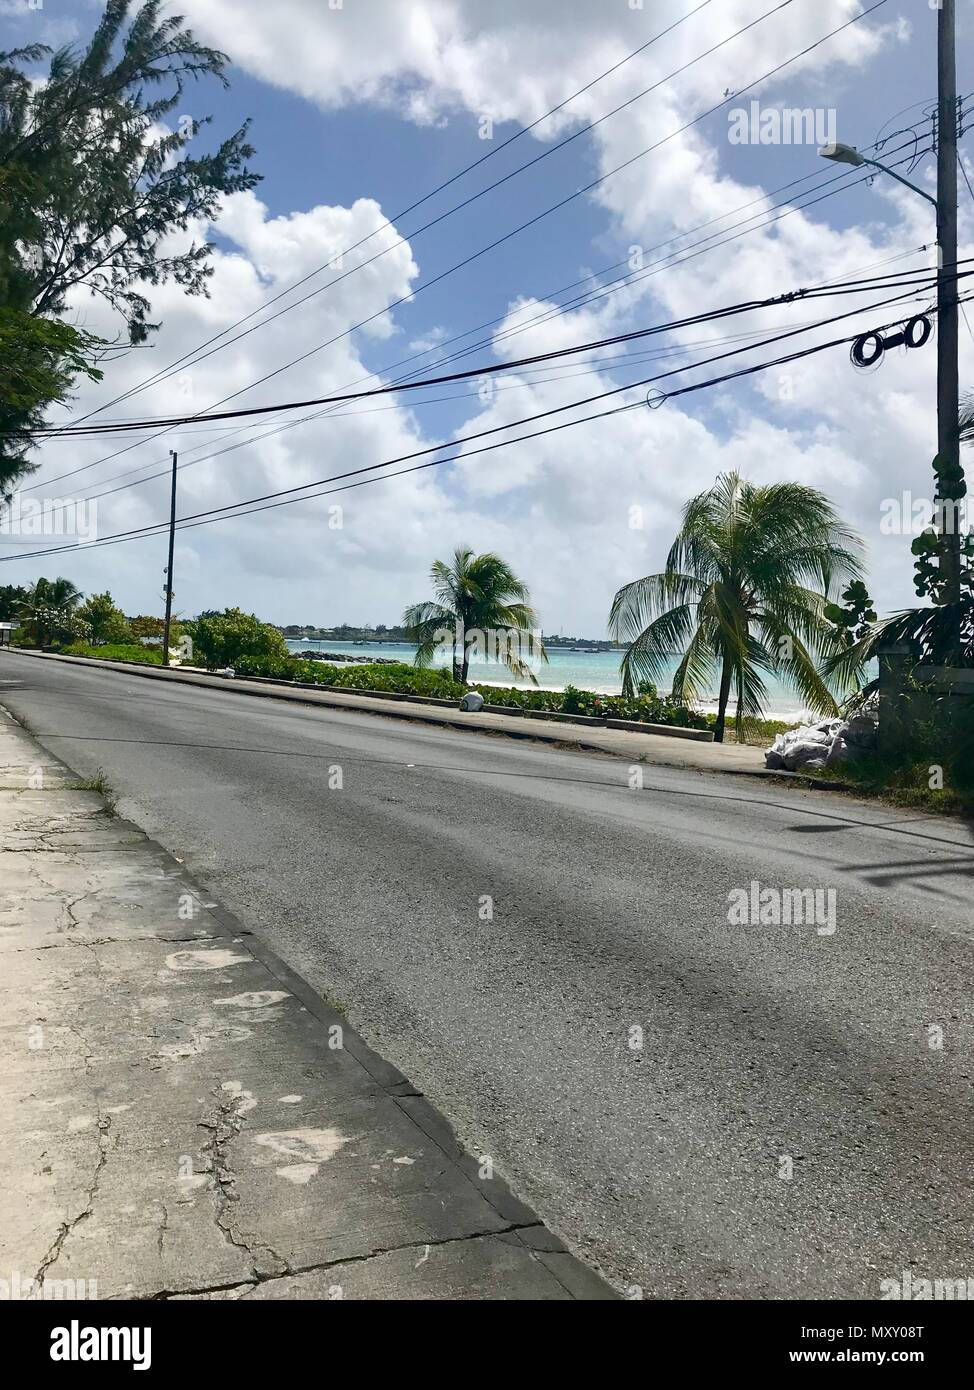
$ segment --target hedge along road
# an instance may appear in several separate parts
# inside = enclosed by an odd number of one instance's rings
[[[631,789],[626,761],[339,711],[315,709],[4,653],[0,658],[0,700],[83,777],[103,769],[125,814],[158,838],[410,1077],[574,1249],[623,1287],[659,1297],[879,1297],[881,1281],[909,1267],[917,1278],[969,1274],[974,1221],[971,1113],[974,849],[968,828],[827,794],[774,788],[756,780],[647,766],[642,790]],[[819,917],[806,926],[747,923],[753,894],[765,890],[818,889]]]

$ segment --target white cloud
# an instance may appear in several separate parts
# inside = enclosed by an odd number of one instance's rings
[[[880,500],[928,485],[935,442],[932,344],[921,353],[891,354],[877,374],[862,378],[839,349],[753,379],[750,388],[702,392],[472,458],[299,505],[180,534],[176,564],[177,605],[189,610],[239,602],[276,621],[393,621],[404,604],[424,596],[429,562],[460,543],[501,550],[530,583],[545,623],[600,634],[616,586],[661,564],[686,497],[735,466],[757,480],[793,478],[823,487],[872,543],[873,587],[883,605],[911,600],[909,538],[879,538]],[[341,10],[296,0],[186,0],[182,7],[203,39],[231,47],[239,65],[326,108],[379,103],[420,124],[458,117],[532,120],[646,38],[649,15],[619,3],[499,0],[490,6],[451,0],[406,4],[347,0]],[[718,306],[843,276],[933,239],[923,201],[877,181],[875,225],[836,231],[826,203],[516,336],[501,337],[544,310],[527,283],[498,330],[497,353],[505,361]],[[166,326],[152,350],[134,353],[112,371],[113,394],[211,336],[376,227],[386,215],[364,189],[350,208],[322,206],[273,217],[253,193],[228,199],[210,300],[186,299],[176,286],[153,292],[154,310]],[[391,408],[387,398],[267,438],[181,473],[182,514],[345,471],[439,442],[418,403]],[[649,247],[762,195],[751,162],[747,179],[727,174],[726,125],[719,116],[664,145],[598,190],[615,258],[633,244]],[[440,269],[387,228],[345,263],[393,246],[379,261],[186,373],[194,404],[209,405],[395,301]],[[592,142],[600,170],[607,171],[689,119],[722,92],[764,71],[859,11],[855,0],[821,0],[814,6],[796,5],[752,31],[739,51],[730,46],[598,129]],[[608,109],[767,9],[771,0],[728,0],[691,21],[537,132],[544,140]],[[472,402],[464,432],[490,429],[610,388],[605,366],[579,364],[545,380],[535,371],[503,379],[493,400]],[[71,557],[70,573],[85,588],[111,586],[130,608],[157,606],[164,559],[161,539]],[[235,404],[324,396],[367,374],[354,342],[345,337]],[[803,59],[804,81],[838,95],[899,32],[871,20]],[[788,327],[847,307],[847,300],[793,305],[652,340],[642,350],[692,344],[695,355],[729,350],[723,335]],[[162,479],[102,502],[101,532],[145,524],[165,513],[167,483]],[[47,475],[111,452],[122,441],[49,445]],[[118,414],[168,413],[173,402],[171,382],[115,409]],[[169,436],[100,467],[99,478],[166,454]],[[460,320],[416,333],[407,351],[423,351],[468,325]],[[223,435],[194,435],[190,425],[177,442],[183,460],[192,462],[192,450]],[[683,2],[652,5],[652,28],[662,28],[684,9]],[[754,359],[738,359],[679,378],[682,384]],[[380,337],[398,332],[394,310],[372,326]],[[343,530],[328,529],[328,506],[344,507]],[[974,380],[974,353],[965,339],[962,374]],[[105,399],[105,391],[87,388],[77,409]],[[791,86],[768,87],[767,100],[787,99]],[[640,372],[666,371],[666,361],[647,359]],[[927,264],[923,256],[879,268]],[[528,138],[521,159],[540,149]]]

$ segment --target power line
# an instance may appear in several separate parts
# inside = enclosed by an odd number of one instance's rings
[[[956,153],[957,162],[962,174],[973,204],[974,202],[974,191],[961,155],[959,147]],[[974,342],[974,332],[966,311],[962,303],[958,301],[970,337]],[[963,99],[960,105],[963,106]],[[962,120],[963,113],[960,115]]]
[[[253,389],[294,366],[405,302],[412,302],[417,295],[473,261],[519,234],[605,182],[696,125],[704,119],[816,49],[840,32],[863,19],[885,4],[887,0],[875,0],[874,4],[748,84],[628,159],[491,243],[396,301],[336,337],[321,344],[219,401],[218,406]],[[707,56],[775,13],[792,0],[784,0],[780,4],[714,47]]]
[[[697,6],[678,19],[538,118],[486,152],[410,205],[400,210],[354,244],[344,249],[258,307],[200,345],[184,354],[143,382],[81,418],[86,419],[158,382],[190,358],[293,292],[341,259],[356,250],[384,230],[391,227],[401,219],[436,196],[457,181],[536,128],[600,82],[617,71],[710,4],[713,0],[704,0]],[[573,135],[573,140],[593,127],[589,125]],[[552,153],[567,141],[551,147],[548,153]],[[462,203],[450,211],[456,211],[467,204]],[[302,300],[289,307],[293,308],[306,301]],[[337,281],[324,288],[331,288]],[[410,238],[418,233],[410,233]]]
[[[399,299],[333,338],[320,344],[280,367],[215,403],[215,408],[260,385],[328,347],[404,303],[415,299],[417,295],[569,204],[694,126],[707,117],[816,49],[845,29],[867,17],[888,1],[876,0],[870,8],[862,11],[817,40],[679,127],[653,144],[484,247],[475,252]],[[776,12],[771,10],[745,28],[749,28]],[[738,35],[732,35],[725,43]]]
[[[501,338],[507,338],[529,330],[534,325],[548,321],[550,318],[558,316],[584,304],[609,295],[627,287],[627,282],[631,285],[649,277],[660,273],[664,269],[676,268],[688,261],[737,239],[738,236],[730,236],[710,247],[703,246],[701,250],[694,250],[695,245],[700,247],[703,243],[694,243],[688,248],[683,248],[694,253],[690,255],[685,255],[679,260],[672,261],[671,257],[677,255],[677,251],[669,254],[669,256],[661,258],[661,262],[652,262],[650,267],[659,265],[659,269],[648,269],[637,275],[636,274],[620,277],[616,283],[611,282],[607,288],[603,287],[586,295],[578,296],[572,301],[553,310],[546,311],[533,317],[525,323],[509,330],[506,334],[500,335]],[[34,491],[42,487],[46,487],[90,469],[132,450],[138,446],[140,442],[152,442],[150,441],[139,441],[115,452],[52,478],[45,479],[19,490],[23,492]],[[739,232],[739,236],[746,235],[752,232],[774,224],[795,212],[799,211],[836,194],[845,191],[857,183],[867,181],[871,175],[867,175],[842,188],[838,188],[806,203],[794,205],[784,212],[778,218],[770,218],[754,227],[749,228],[747,232]],[[731,216],[758,201],[764,201],[765,196],[772,196],[800,182],[804,182],[815,175],[806,175],[800,179],[794,180],[769,194],[745,204],[740,207],[691,229],[677,236],[669,238],[665,241],[650,249],[651,252],[694,232],[726,217]],[[397,366],[405,365],[418,357],[429,356],[434,349],[428,349],[416,354],[409,358],[401,359],[400,362],[383,368],[376,372],[370,373],[347,385],[352,386],[371,379]],[[462,350],[456,351],[441,361],[444,365],[460,357],[469,355],[473,351],[491,344],[492,340],[488,338],[483,340],[478,344],[473,344]],[[444,344],[437,345],[441,348],[468,336],[472,333],[501,322],[509,315],[505,314],[493,320],[488,321],[474,329],[468,330],[455,336]],[[313,414],[281,426],[276,430],[259,437],[255,442],[259,442],[259,439],[268,438],[271,434],[295,427],[312,419],[318,418],[331,412],[327,410],[317,414]],[[848,178],[853,171],[849,170],[839,175],[832,176],[816,187],[821,187]],[[584,284],[588,279],[597,278],[592,276],[565,287],[558,291],[550,292],[541,298],[548,298],[572,288],[579,284]],[[160,459],[128,471],[133,474],[155,466],[165,461]],[[193,464],[206,461],[215,455],[209,455],[203,458],[195,459],[181,464],[181,469]],[[603,274],[608,270],[615,269],[618,265],[628,263],[624,261],[616,263],[612,266],[603,268],[597,275]],[[414,372],[396,380],[407,380],[418,373]],[[713,236],[703,239],[704,242],[713,240]],[[662,261],[670,260],[670,265],[663,265]],[[241,445],[232,447],[243,447],[248,441],[244,440]],[[243,430],[254,427],[252,426],[244,426]],[[752,218],[747,218],[745,222],[755,220]],[[114,476],[128,476],[124,472],[123,474]],[[733,224],[738,227],[744,224]],[[722,233],[715,233],[714,236],[718,236]],[[167,432],[161,430],[159,434]],[[786,205],[781,203],[780,208]],[[778,210],[772,207],[771,211]],[[238,429],[237,433],[244,432]],[[149,478],[142,481],[149,481]]]
[[[296,421],[291,421],[277,427],[254,439],[243,440],[235,444],[231,444],[221,449],[193,460],[189,463],[185,463],[180,467],[188,467],[220,457],[225,454],[254,443],[259,443],[263,440],[283,431],[323,416],[335,410],[332,406],[324,411],[305,416]],[[88,496],[85,500],[97,500],[104,497],[113,495],[130,487],[135,487],[153,481],[162,476],[164,472],[158,472],[114,488]],[[722,337],[721,341],[727,342],[759,336],[763,330],[753,330],[749,333]],[[875,264],[882,265],[892,260],[902,259],[906,255],[916,254],[916,250],[884,259],[858,269],[871,269]],[[118,478],[130,477],[132,472],[138,472],[155,465],[143,465],[141,469],[126,471],[102,481],[111,482]],[[619,358],[603,359],[606,368],[611,369],[617,365]],[[868,312],[871,306],[865,305],[861,307],[861,312]],[[653,356],[653,354],[634,354],[631,356]],[[834,284],[838,277],[834,277],[833,281],[825,282],[827,284]],[[816,286],[812,288],[823,288],[823,286]],[[169,470],[165,470],[167,477]],[[810,323],[809,327],[816,326]],[[242,432],[237,429],[236,433]],[[926,249],[922,247],[918,250]]]
[[[761,300],[753,300],[658,325],[504,362],[398,384],[393,383],[358,392],[319,397],[223,412],[137,420],[106,425],[61,428],[51,427],[31,433],[45,433],[49,438],[90,437],[106,431],[138,431],[163,425],[170,429],[192,421],[209,422],[272,414],[326,404],[341,404],[374,397],[411,391],[514,371],[520,368],[584,352],[600,350],[683,328],[716,321],[738,314],[824,296],[865,292],[873,288],[890,287],[881,282],[911,280],[933,283],[930,270],[892,272],[865,280],[845,282],[824,290],[801,289]]]
[[[903,284],[903,276],[907,275],[914,279],[926,281],[931,283],[929,275],[912,272],[897,272],[892,275],[873,277],[871,282],[865,288],[870,289],[882,289],[901,288]],[[107,489],[103,492],[91,495],[84,500],[95,501],[107,496],[114,495],[131,487],[139,486],[161,476],[161,472],[133,482],[121,484],[117,487]],[[766,302],[769,306],[782,303],[797,302],[800,294],[807,294],[813,297],[822,297],[815,291],[820,287],[812,287],[812,291],[794,292],[782,296],[778,296]],[[851,292],[861,293],[863,291],[855,287],[867,283],[862,281],[841,282],[833,288],[826,291],[827,294],[845,294]],[[734,341],[743,338],[753,338],[764,330],[755,330],[751,332],[726,338],[722,341]],[[592,364],[597,366],[601,363],[610,368],[618,365],[618,359],[614,358],[598,359]],[[709,321],[713,318],[720,318],[724,316],[726,311],[718,311],[715,315],[697,316],[698,321]],[[741,310],[752,311],[754,307],[765,307],[764,303],[756,305],[739,306]],[[674,325],[664,325],[655,330],[648,330],[649,332],[658,331],[669,331]],[[54,515],[60,514],[69,510],[69,504],[55,510]],[[870,311],[873,305],[862,305],[858,311],[865,313]],[[655,355],[651,354],[632,354],[635,358],[640,358]],[[907,286],[911,290],[916,290],[922,288],[921,284]],[[431,451],[450,446],[432,446]],[[228,450],[222,450],[209,457],[217,456]],[[882,283],[894,279],[896,284]],[[477,375],[477,373],[465,373],[464,376]],[[814,327],[814,324],[804,325],[799,327]],[[575,364],[567,363],[562,366],[570,366]],[[588,399],[598,399],[597,396]],[[619,389],[628,389],[626,386]],[[242,447],[238,445],[229,447]],[[204,460],[195,460],[199,462]],[[512,366],[516,364],[508,364]]]
[[[330,414],[332,418],[348,418],[356,415],[372,413],[377,410],[387,411],[401,409],[398,405],[343,412],[326,411],[278,426],[253,440],[245,440],[186,463],[180,464],[180,469],[217,458],[253,443],[258,443],[296,425]],[[600,365],[615,370],[620,362],[628,360],[647,360],[678,356],[691,357],[690,348],[713,347],[716,340],[700,340],[695,343],[639,353],[623,355],[609,359],[594,359],[590,365],[594,367]],[[97,492],[75,500],[94,501],[169,475],[167,470],[102,492]],[[410,402],[410,408],[460,399],[470,399],[476,392],[464,392],[445,397],[437,397]],[[759,337],[765,333],[766,329],[756,329],[738,334],[721,336],[716,342],[723,343],[737,342]],[[528,388],[541,384],[547,384],[547,380],[515,383],[505,387],[496,388],[497,392]],[[106,483],[128,477],[139,470],[129,470],[100,481]],[[70,508],[66,506],[55,510],[50,515],[57,515]],[[569,374],[573,376],[589,376],[590,371]],[[802,326],[815,327],[814,321]],[[571,379],[566,376],[555,380]],[[700,365],[689,362],[687,366]],[[155,466],[143,464],[142,468]],[[242,432],[239,428],[234,433]],[[559,370],[555,367],[548,370]]]
[[[417,465],[411,468],[316,493],[308,493],[308,489],[368,473],[419,457],[479,439],[634,389],[686,371],[684,366],[530,416],[521,421],[494,427],[453,441],[449,444],[428,447],[394,458],[309,483],[213,508],[178,519],[177,529],[183,530],[215,520],[228,520],[359,486],[488,452],[610,415],[641,407],[642,402],[634,402],[519,436]],[[695,365],[702,366],[795,337],[803,333],[876,309],[917,297],[915,290],[911,290],[871,306],[861,306],[806,327],[795,328],[758,343],[732,350]],[[0,558],[1,563],[70,551],[88,550],[160,533],[167,523],[157,522],[86,544],[57,547]],[[766,368],[795,360],[855,340],[856,334],[805,350],[765,364]],[[883,332],[899,321],[895,320],[873,331]]]

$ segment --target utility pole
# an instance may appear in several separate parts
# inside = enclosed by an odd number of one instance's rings
[[[173,588],[172,584],[173,572],[177,496],[177,467],[178,455],[176,451],[170,451],[172,463],[171,507],[169,537],[168,562],[166,573],[166,606],[163,641],[162,663],[164,667],[170,666],[169,655],[170,635],[172,612]]]
[[[960,465],[959,425],[957,231],[957,111],[955,33],[955,0],[938,0],[938,141],[937,182],[938,284],[937,378],[938,454],[943,472],[953,480]],[[940,562],[944,602],[956,605],[956,643],[959,657],[960,632],[961,550],[956,500],[941,496],[936,499],[942,534]]]
[[[939,528],[939,564],[941,583],[940,602],[953,608],[950,664],[959,664],[961,657],[961,542],[958,499],[954,494],[963,475],[960,463],[958,350],[957,180],[957,138],[958,116],[955,39],[955,0],[930,0],[938,15],[937,198],[877,160],[862,155],[853,147],[835,142],[819,150],[822,157],[857,167],[867,165],[879,169],[932,203],[936,207],[938,256],[937,277],[937,429],[938,435],[935,513]]]

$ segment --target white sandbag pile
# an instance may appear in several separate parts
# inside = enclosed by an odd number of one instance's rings
[[[878,722],[873,714],[863,712],[846,719],[840,718],[827,719],[779,734],[770,749],[766,750],[766,767],[773,770],[812,771],[846,761],[876,747]]]

